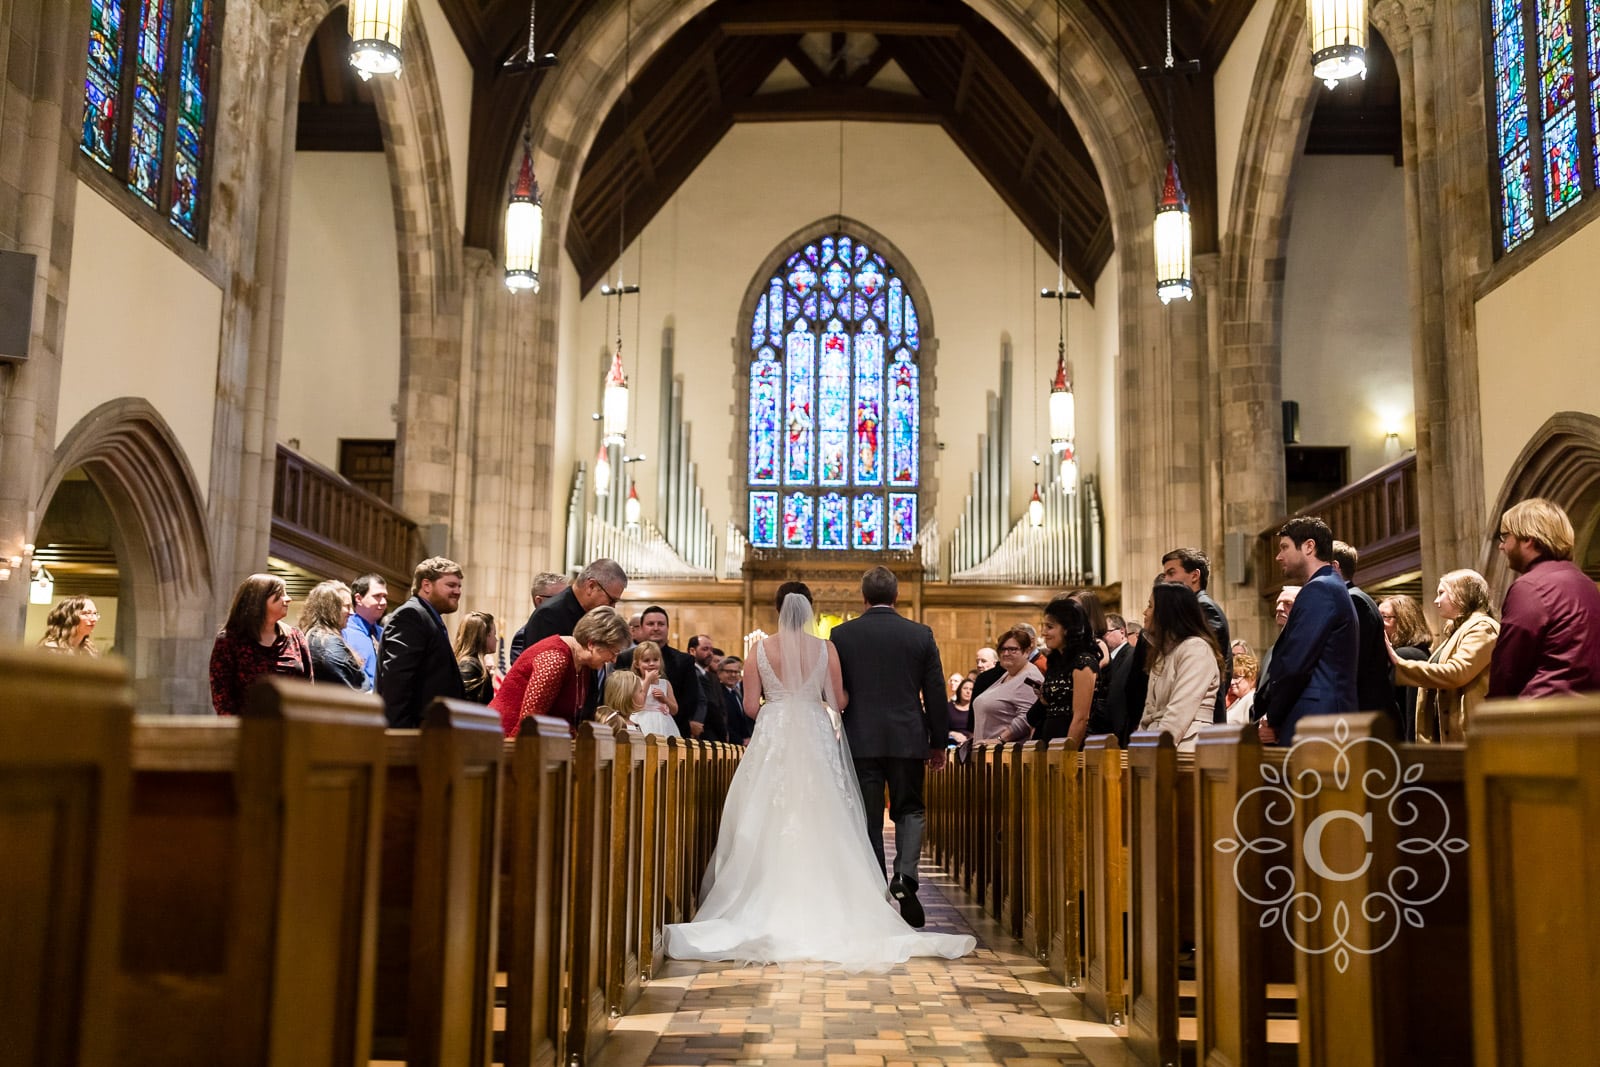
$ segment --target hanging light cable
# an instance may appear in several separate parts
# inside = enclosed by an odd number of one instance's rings
[[[364,81],[375,75],[400,75],[402,67],[401,40],[406,0],[348,0],[348,30],[351,43],[349,62]]]
[[[1331,90],[1341,81],[1352,76],[1366,77],[1367,14],[1365,0],[1308,0],[1308,24],[1313,72]]]
[[[1075,434],[1075,401],[1066,357],[1067,300],[1081,298],[1081,293],[1067,285],[1064,269],[1064,211],[1058,201],[1057,247],[1056,251],[1057,285],[1055,289],[1041,289],[1040,298],[1055,300],[1057,307],[1058,329],[1058,360],[1050,387],[1047,412],[1049,424],[1051,450],[1062,455],[1061,470],[1062,486],[1070,493],[1076,488]],[[1056,138],[1061,139],[1062,63],[1060,48],[1061,34],[1061,9],[1058,3],[1056,13]]]
[[[639,286],[624,284],[623,265],[626,237],[625,215],[628,189],[625,181],[620,192],[619,209],[619,247],[617,263],[618,276],[616,286],[601,286],[602,296],[618,296],[617,333],[612,363],[604,385],[602,405],[604,444],[625,445],[629,420],[629,389],[623,362],[622,296],[639,293]],[[628,127],[631,91],[629,80],[631,60],[631,0],[625,6],[624,74],[623,86],[624,129]]]
[[[1162,71],[1165,82],[1168,126],[1166,174],[1154,221],[1154,246],[1158,296],[1164,305],[1178,299],[1191,300],[1193,295],[1192,274],[1192,233],[1189,204],[1180,181],[1177,160],[1174,106],[1171,85],[1177,74],[1172,45],[1171,0],[1166,1],[1166,50]]]

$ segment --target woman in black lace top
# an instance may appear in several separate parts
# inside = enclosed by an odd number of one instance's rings
[[[1100,655],[1084,607],[1067,595],[1055,597],[1046,608],[1041,632],[1049,652],[1044,679],[1039,688],[1039,699],[1028,714],[1028,722],[1034,729],[1033,739],[1046,741],[1068,736],[1081,746],[1086,736],[1100,661]]]

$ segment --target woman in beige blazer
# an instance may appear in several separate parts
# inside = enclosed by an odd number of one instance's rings
[[[1488,692],[1490,662],[1499,631],[1485,579],[1475,571],[1466,569],[1449,572],[1440,579],[1435,605],[1446,624],[1443,638],[1426,663],[1401,659],[1390,644],[1387,651],[1394,666],[1396,685],[1417,685],[1420,694],[1416,706],[1416,736],[1419,741],[1463,742],[1473,712]]]

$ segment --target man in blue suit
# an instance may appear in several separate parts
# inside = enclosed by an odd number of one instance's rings
[[[1276,645],[1265,677],[1258,687],[1256,706],[1261,709],[1260,730],[1263,743],[1292,744],[1296,723],[1304,716],[1352,712],[1358,709],[1356,680],[1360,625],[1344,582],[1332,565],[1332,531],[1321,518],[1301,516],[1290,519],[1279,529],[1277,560],[1287,580],[1302,586]]]

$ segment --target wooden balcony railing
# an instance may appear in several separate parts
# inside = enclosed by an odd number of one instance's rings
[[[372,571],[384,575],[392,587],[409,588],[413,567],[425,557],[423,540],[417,524],[383,500],[349,482],[340,475],[280,444],[276,451],[271,553],[315,573],[349,579]]]
[[[1413,453],[1371,473],[1357,481],[1302,508],[1297,514],[1320,516],[1331,526],[1335,538],[1355,546],[1360,556],[1357,581],[1366,587],[1421,570],[1421,560],[1416,457]],[[1274,600],[1284,581],[1276,563],[1277,533],[1283,519],[1257,535],[1255,570],[1257,591],[1267,602]]]

